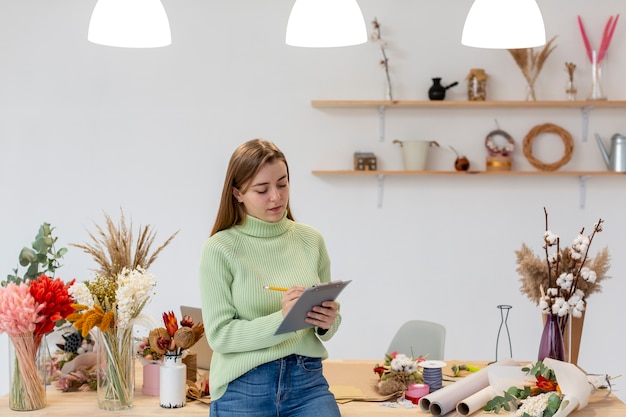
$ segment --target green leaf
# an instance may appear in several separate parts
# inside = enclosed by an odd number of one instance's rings
[[[56,258],[60,258],[64,256],[68,251],[68,249],[66,248],[60,248],[57,252],[55,256]]]
[[[24,247],[21,251],[19,255],[19,262],[21,266],[27,266],[34,261],[35,261],[37,253],[31,249],[27,247]]]

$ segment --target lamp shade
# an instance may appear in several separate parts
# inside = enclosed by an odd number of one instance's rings
[[[289,17],[286,33],[286,43],[291,46],[308,47],[334,47],[355,45],[367,42],[367,32],[364,19],[360,8],[356,0],[296,0]]]
[[[88,40],[94,43],[109,46],[133,48],[150,48],[166,46],[171,44],[171,35],[169,23],[165,10],[160,0],[98,0],[91,17],[88,32]]]
[[[475,0],[467,16],[463,30],[461,44],[468,46],[482,48],[505,49],[517,49],[543,46],[546,42],[545,28],[541,12],[535,0]]]

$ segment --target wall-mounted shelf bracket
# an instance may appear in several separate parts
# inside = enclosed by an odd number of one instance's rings
[[[384,177],[386,177],[382,174],[377,175],[378,187],[377,194],[378,192],[377,199],[377,204],[378,208],[382,208],[383,202],[384,181]]]
[[[593,108],[592,104],[587,106],[582,107],[582,141],[585,142],[587,141],[588,135],[589,117],[589,113]]]
[[[386,141],[385,140],[385,114],[386,106],[384,105],[380,105],[379,107],[378,105],[379,126],[378,131],[379,129],[379,140],[382,142]]]
[[[586,196],[586,183],[588,178],[590,178],[590,175],[582,175],[580,176],[579,177],[579,205],[580,209],[584,209],[585,208]]]

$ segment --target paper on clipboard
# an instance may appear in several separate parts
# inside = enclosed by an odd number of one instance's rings
[[[319,306],[325,301],[331,301],[336,299],[341,292],[352,280],[345,281],[334,281],[317,285],[306,289],[304,291],[285,317],[275,333],[276,335],[307,328],[315,326],[305,321],[307,314],[315,306]]]

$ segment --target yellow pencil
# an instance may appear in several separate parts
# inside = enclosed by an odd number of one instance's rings
[[[278,291],[286,291],[289,289],[287,288],[281,287],[269,286],[267,285],[262,287],[267,290]]]

